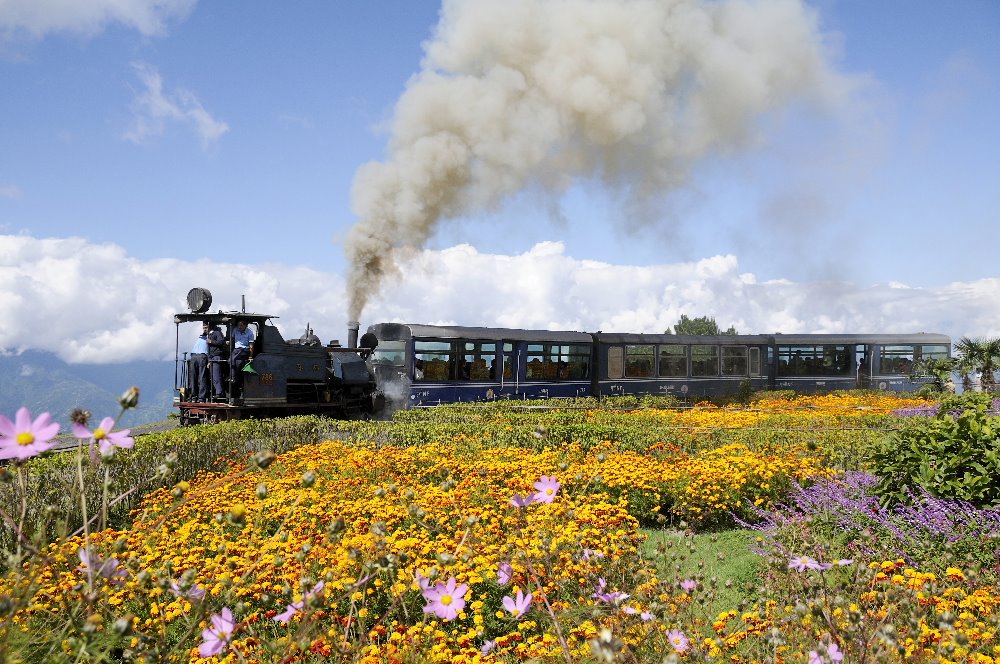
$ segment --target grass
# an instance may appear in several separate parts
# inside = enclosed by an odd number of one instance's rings
[[[743,529],[735,529],[709,533],[693,533],[689,531],[646,529],[642,531],[647,537],[642,547],[642,553],[656,563],[658,575],[664,582],[675,585],[685,580],[697,580],[700,588],[691,595],[697,600],[704,599],[704,606],[709,615],[737,607],[743,602],[754,599],[760,589],[762,573],[765,565],[763,558],[749,549],[756,542],[756,532]]]

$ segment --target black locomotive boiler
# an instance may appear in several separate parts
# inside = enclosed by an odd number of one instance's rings
[[[174,404],[179,410],[180,424],[187,425],[253,418],[267,418],[306,414],[318,414],[342,419],[369,416],[384,408],[384,401],[366,361],[377,343],[373,335],[366,334],[358,345],[358,323],[349,324],[347,346],[332,341],[324,345],[308,325],[302,337],[286,340],[272,321],[278,316],[240,311],[209,311],[213,298],[206,288],[194,288],[188,293],[187,301],[190,312],[175,314],[176,334]],[[206,322],[224,335],[226,344],[222,357],[208,362],[207,374],[197,378],[208,381],[209,398],[199,401],[193,389],[198,380],[192,375],[193,367],[201,365],[192,362],[191,349]],[[234,332],[242,320],[254,334],[248,369],[235,370],[230,360],[234,343]],[[222,394],[212,397],[212,362],[217,362],[222,376]]]

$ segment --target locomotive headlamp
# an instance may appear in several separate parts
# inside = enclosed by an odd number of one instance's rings
[[[206,312],[211,307],[212,301],[212,295],[208,289],[195,287],[191,289],[187,295],[187,303],[189,308],[192,313],[198,314]]]

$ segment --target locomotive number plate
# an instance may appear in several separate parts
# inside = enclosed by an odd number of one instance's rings
[[[273,373],[267,372],[263,373],[259,374],[260,378],[260,384],[265,385],[273,385]]]

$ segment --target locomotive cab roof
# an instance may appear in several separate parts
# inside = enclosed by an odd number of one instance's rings
[[[262,324],[270,320],[278,318],[278,316],[246,312],[224,312],[220,311],[213,313],[180,313],[174,315],[174,322],[177,324],[188,322],[208,322],[211,324],[222,324],[227,325],[234,324],[239,320],[246,320],[248,324],[253,323]]]

